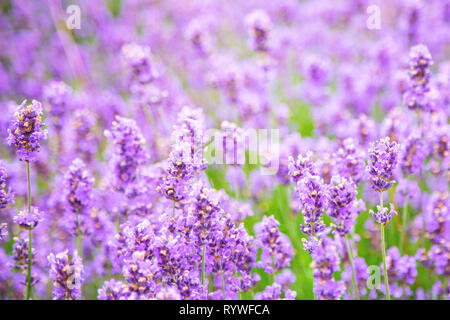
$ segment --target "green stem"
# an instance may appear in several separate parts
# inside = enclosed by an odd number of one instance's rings
[[[222,267],[222,262],[220,257],[220,266],[221,278],[222,288],[223,300],[226,300],[225,286],[224,275]]]
[[[384,225],[380,224],[381,233],[382,249],[382,255],[384,270],[384,277],[386,294],[387,300],[390,300],[389,286],[388,281],[388,276],[386,264],[386,251],[385,238],[385,234]],[[384,207],[383,200],[383,195],[381,190],[380,195],[380,203],[381,209],[382,211]]]
[[[26,289],[25,300],[29,300],[31,296],[31,286],[32,278],[31,280],[32,270],[32,229],[29,229],[28,255],[28,267],[27,274]],[[31,214],[31,191],[30,170],[30,165],[29,161],[26,161],[27,175],[27,202],[28,214]]]
[[[201,278],[201,282],[202,286],[204,285],[205,281],[205,249],[206,251],[205,245],[203,245],[202,250],[202,261]]]
[[[353,259],[353,254],[348,241],[347,236],[344,237],[346,246],[347,252],[349,259],[351,267],[352,273],[352,281],[354,293],[357,300],[360,300],[359,293],[357,285],[355,271]]]
[[[386,258],[385,239],[385,234],[384,225],[382,224],[379,226],[381,227],[382,253],[383,262],[384,270],[384,279],[386,292],[386,296],[387,300],[390,300],[389,285],[388,280],[388,276],[386,264]]]
[[[406,195],[405,198],[402,214],[402,230],[400,246],[400,251],[403,255],[405,253],[404,251],[406,240],[406,230],[407,226],[408,210],[408,198]]]
[[[173,200],[173,207],[172,214],[172,218],[174,218],[175,210],[175,200]]]
[[[76,214],[77,235],[76,241],[77,245],[77,249],[79,257],[82,259],[83,258],[83,254],[82,237],[81,230],[79,220],[79,214]]]

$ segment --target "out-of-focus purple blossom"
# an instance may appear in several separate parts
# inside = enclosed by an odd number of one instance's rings
[[[399,145],[395,141],[391,142],[389,137],[385,137],[373,143],[371,149],[369,149],[369,157],[367,170],[370,177],[370,184],[374,191],[381,192],[387,190],[394,184],[394,170],[396,169],[398,162]]]
[[[363,180],[365,172],[365,157],[363,151],[359,147],[355,145],[353,138],[348,138],[344,140],[342,145],[334,155],[336,162],[336,167],[340,175],[345,177],[349,177],[358,185],[361,180]]]
[[[430,80],[430,68],[433,62],[430,52],[426,46],[420,44],[411,48],[409,62],[409,87],[404,96],[404,101],[408,108],[414,110],[418,109],[421,110],[429,110],[429,98],[427,95],[430,90],[429,84]]]
[[[1,223],[0,226],[0,241],[1,241],[5,240],[8,236],[8,225],[5,223]]]
[[[142,46],[135,43],[131,43],[123,46],[122,49],[122,56],[126,66],[130,69],[132,73],[133,79],[143,84],[150,82],[159,76],[151,57],[151,51],[150,47],[146,46]]]
[[[335,272],[340,270],[340,260],[337,246],[331,238],[327,237],[323,237],[315,249],[312,253],[313,262],[312,262],[314,282],[314,292],[319,300],[336,300],[341,298],[345,290],[344,281],[334,281],[333,275]]]
[[[52,253],[48,256],[48,260],[50,268],[49,275],[53,282],[53,300],[75,300],[81,297],[81,287],[84,281],[84,268],[81,259],[75,251],[72,257],[69,257],[67,250],[56,255]]]
[[[400,163],[402,171],[405,175],[414,174],[418,174],[423,167],[424,161],[428,154],[425,141],[420,137],[415,135],[411,135],[405,143],[401,152],[401,156]]]
[[[14,194],[11,190],[9,186],[9,179],[7,171],[4,165],[3,161],[0,161],[0,210],[6,208],[8,204],[13,204],[14,202]]]
[[[66,114],[70,112],[71,105],[73,98],[72,96],[73,92],[71,87],[61,81],[52,81],[44,87],[44,93],[43,91],[44,98],[47,103],[46,108],[47,113],[51,116],[55,126],[58,128],[61,128],[63,124],[61,118]]]
[[[26,283],[26,277],[28,268],[29,256],[28,237],[27,239],[20,237],[14,237],[13,254],[14,260],[11,266],[13,270],[17,270],[22,274],[21,281],[22,285]],[[36,268],[32,268],[31,281],[32,286],[36,285],[39,280],[40,280],[36,272]],[[36,253],[35,248],[32,248],[32,265],[36,265]]]
[[[83,161],[77,158],[73,161],[64,177],[65,184],[64,193],[65,197],[70,209],[74,214],[81,215],[87,214],[90,208],[92,200],[92,191],[95,181],[91,174],[88,171],[86,166]]]
[[[424,219],[426,234],[425,236],[429,239],[434,243],[444,245],[450,243],[450,214],[449,210],[450,204],[450,199],[449,192],[443,192],[441,193],[435,193],[431,196],[425,209],[425,214]]]
[[[411,291],[408,286],[413,284],[418,274],[417,270],[416,259],[415,257],[411,257],[406,255],[400,257],[400,253],[397,247],[392,247],[387,250],[386,257],[386,265],[389,278],[390,292],[392,292],[393,296],[397,298],[407,298],[411,295]],[[383,266],[380,268],[383,269]]]
[[[255,9],[250,13],[246,16],[245,21],[250,38],[250,47],[257,51],[267,51],[269,46],[268,41],[269,43],[272,27],[272,23],[270,18],[264,10],[260,9]]]
[[[279,284],[285,289],[290,288],[292,284],[296,281],[296,277],[294,273],[289,269],[283,269],[281,273],[275,275],[275,282]]]
[[[8,130],[8,137],[7,142],[16,148],[16,153],[21,161],[27,161],[32,162],[37,160],[37,152],[40,152],[40,141],[46,138],[47,132],[44,128],[44,125],[42,121],[42,110],[41,103],[35,100],[34,99],[30,105],[26,106],[26,100],[19,105],[14,115],[14,118]]]
[[[131,197],[138,193],[142,192],[136,184],[139,174],[139,167],[147,161],[148,157],[145,151],[145,140],[134,120],[117,116],[115,122],[114,120],[112,129],[105,131],[105,135],[114,145],[112,161],[114,174],[113,181],[113,185],[115,189]]]
[[[401,207],[405,206],[406,202],[412,205],[416,208],[420,205],[421,199],[421,194],[419,186],[416,181],[411,180],[402,178],[399,181],[396,191],[395,199],[399,206]]]
[[[261,222],[255,224],[254,229],[256,234],[255,243],[257,247],[262,249],[261,260],[257,263],[257,267],[264,269],[267,273],[272,274],[290,265],[291,260],[294,254],[294,250],[288,237],[280,232],[278,227],[279,223],[273,216],[264,216]]]
[[[43,215],[39,210],[37,207],[31,207],[31,212],[27,212],[27,210],[23,210],[18,212],[17,215],[15,215],[13,219],[14,223],[17,223],[20,227],[28,230],[33,229],[43,220]]]

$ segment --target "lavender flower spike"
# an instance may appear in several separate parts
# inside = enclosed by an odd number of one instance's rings
[[[369,158],[367,170],[370,177],[370,185],[375,191],[380,192],[387,190],[393,185],[395,181],[393,175],[398,162],[399,146],[395,141],[391,142],[389,137],[385,137],[373,143],[371,149],[369,149]]]
[[[36,160],[36,155],[40,148],[40,141],[46,138],[47,131],[44,129],[44,125],[42,122],[42,110],[41,103],[33,99],[32,104],[25,106],[26,100],[19,106],[14,114],[15,118],[12,122],[8,130],[9,135],[7,139],[8,144],[16,147],[18,156],[21,161],[27,161],[32,162]]]
[[[84,270],[81,259],[75,251],[71,260],[68,254],[68,250],[55,255],[52,253],[48,256],[48,260],[50,267],[50,271],[49,275],[53,282],[53,300],[75,300],[81,297],[81,286],[84,281],[83,277],[84,273]]]

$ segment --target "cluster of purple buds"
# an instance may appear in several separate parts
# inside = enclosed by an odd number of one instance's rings
[[[419,174],[419,173],[423,166],[424,161],[428,154],[425,142],[420,136],[416,135],[411,135],[406,142],[402,151],[400,160],[402,172],[406,175],[413,174]]]
[[[114,147],[112,160],[114,177],[113,180],[113,185],[116,190],[124,193],[128,196],[132,197],[138,193],[143,191],[141,190],[137,190],[136,182],[138,181],[139,167],[145,163],[148,159],[145,149],[145,138],[143,137],[139,128],[134,120],[117,116],[112,125],[112,129],[105,131],[106,137],[112,141]]]
[[[279,231],[279,223],[273,216],[264,216],[261,222],[255,224],[254,228],[256,235],[255,240],[255,244],[257,247],[262,249],[261,260],[257,262],[257,267],[264,269],[267,273],[271,274],[289,266],[294,254],[294,250],[288,237]]]
[[[77,158],[73,161],[64,177],[65,185],[64,192],[66,200],[71,211],[75,214],[80,215],[84,215],[89,213],[92,197],[92,192],[95,180],[88,171],[86,166],[83,161]]]
[[[370,178],[370,184],[373,189],[378,192],[386,191],[395,183],[394,176],[394,171],[398,163],[399,146],[395,141],[391,141],[389,137],[385,137],[373,143],[371,149],[369,149],[369,158],[367,170]]]
[[[112,279],[105,282],[102,287],[98,291],[98,300],[133,300],[129,298],[132,296],[129,285],[119,280]]]
[[[255,300],[281,300],[279,299],[286,300],[295,300],[295,298],[297,293],[296,292],[289,289],[282,291],[282,287],[279,283],[275,282],[271,285],[267,286],[264,290],[265,291],[260,292],[255,295]],[[282,293],[284,297],[283,299],[282,297]]]
[[[365,158],[363,151],[357,146],[352,138],[348,138],[343,141],[342,145],[334,155],[334,157],[336,160],[336,167],[340,175],[345,177],[349,177],[353,180],[356,185],[364,178]]]
[[[31,207],[31,211],[29,212],[25,210],[19,211],[18,214],[13,217],[14,224],[15,223],[16,223],[22,228],[27,230],[31,230],[35,228],[43,219],[42,214],[37,207]]]
[[[395,210],[394,206],[391,202],[390,207],[391,208],[384,207],[382,208],[381,206],[377,205],[377,212],[372,211],[374,210],[369,210],[369,212],[373,217],[377,223],[384,225],[384,226],[388,224],[392,218],[394,214],[398,214]]]
[[[13,266],[12,264],[12,269],[20,271],[22,275],[26,276],[28,270],[29,256],[29,243],[28,239],[14,237],[13,253],[14,261]],[[31,275],[31,285],[35,285],[39,281],[38,276],[35,272],[36,268],[32,268],[33,272]],[[32,265],[36,265],[36,253],[35,248],[32,248]],[[25,284],[25,277],[23,280],[23,284]]]
[[[8,204],[10,204],[14,203],[14,195],[9,186],[8,178],[8,174],[5,167],[3,162],[1,160],[0,162],[0,209],[4,209],[6,208]]]
[[[5,223],[0,223],[0,241],[1,241],[5,240],[8,236],[8,225]]]
[[[404,96],[404,101],[408,108],[414,110],[429,110],[427,94],[430,90],[429,84],[430,78],[430,68],[433,63],[431,55],[427,47],[423,45],[416,45],[410,49],[409,66],[409,86]]]
[[[32,104],[26,106],[26,100],[19,106],[14,114],[15,118],[12,122],[8,130],[8,138],[7,140],[8,144],[15,147],[20,160],[32,162],[36,160],[36,156],[40,149],[40,141],[46,138],[47,131],[44,129],[44,125],[42,121],[42,110],[41,103],[33,99]]]
[[[52,252],[48,257],[50,269],[49,275],[53,282],[53,300],[75,300],[81,297],[81,287],[84,281],[84,269],[81,259],[75,251],[70,259],[67,250],[55,255]]]
[[[345,286],[343,281],[335,281],[333,274],[340,270],[340,261],[338,249],[334,241],[328,237],[322,237],[317,246],[312,254],[313,262],[312,262],[314,282],[314,292],[318,300],[339,300],[345,291]]]
[[[356,184],[349,178],[338,176],[332,176],[329,188],[329,209],[327,214],[335,220],[336,224],[336,229],[340,235],[344,237],[348,233],[350,232],[355,222],[356,216],[356,210],[355,206],[356,200]]]

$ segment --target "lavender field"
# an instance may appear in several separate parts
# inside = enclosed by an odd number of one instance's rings
[[[446,0],[310,0],[228,0],[134,0],[65,1],[0,0],[0,258],[0,300],[296,300],[448,300],[450,296],[450,156],[449,152],[450,76],[450,2]]]

